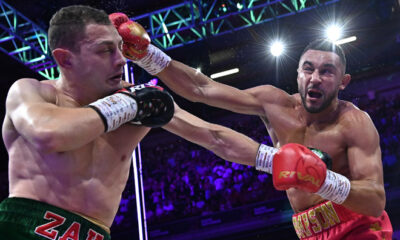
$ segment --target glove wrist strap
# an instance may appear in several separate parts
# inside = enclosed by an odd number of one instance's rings
[[[342,204],[345,201],[349,194],[351,186],[351,184],[348,178],[338,173],[333,172],[329,170],[327,170],[327,174],[325,180],[320,189],[316,193],[325,199],[330,200],[338,204]]]
[[[260,144],[257,155],[256,160],[256,170],[263,171],[272,174],[272,170],[273,158],[275,154],[278,150],[277,148],[272,147],[262,144]]]
[[[138,65],[152,75],[155,75],[162,71],[162,70],[168,66],[171,61],[171,58],[166,54],[158,48],[151,44],[149,44],[146,56],[145,56],[139,60],[132,60],[134,63]]]
[[[115,93],[115,94],[105,97],[94,102],[89,104],[88,106],[94,109],[99,114],[102,119],[105,126],[105,132],[109,132],[114,130],[123,124],[135,118],[137,111],[137,104],[135,100],[131,97],[125,94],[121,93]]]

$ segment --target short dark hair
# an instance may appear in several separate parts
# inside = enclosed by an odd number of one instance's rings
[[[344,67],[345,70],[346,68],[346,59],[345,54],[342,48],[338,45],[328,40],[324,39],[318,39],[311,42],[306,46],[301,55],[301,58],[307,50],[315,50],[331,52],[335,53],[339,56],[340,60]]]
[[[69,49],[73,51],[79,51],[79,47],[77,46],[77,42],[78,38],[82,37],[85,31],[86,25],[91,23],[107,25],[111,25],[110,21],[107,14],[102,10],[96,9],[89,6],[79,5],[74,5],[62,8],[53,15],[51,19],[48,32],[49,44],[51,50],[60,47],[64,47]]]

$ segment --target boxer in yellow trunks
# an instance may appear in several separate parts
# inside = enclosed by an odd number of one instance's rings
[[[387,213],[384,211],[381,216],[377,217],[369,216],[356,213],[340,205],[334,203],[330,201],[326,201],[302,212],[294,214],[292,218],[293,224],[297,235],[300,239],[315,240],[321,239],[338,240],[350,240],[377,239],[388,240],[392,238],[392,227]]]
[[[266,127],[275,147],[280,149],[276,155],[277,149],[263,145],[259,147],[257,159],[249,161],[242,159],[235,162],[252,166],[259,170],[272,173],[274,186],[279,190],[285,190],[294,212],[302,217],[300,222],[297,214],[293,219],[299,237],[314,237],[318,239],[363,239],[363,236],[371,236],[366,239],[390,239],[393,231],[388,217],[384,210],[386,201],[383,179],[383,172],[378,133],[368,114],[354,106],[351,102],[340,100],[338,96],[339,91],[344,90],[351,80],[351,76],[346,73],[346,57],[341,47],[326,40],[317,40],[310,43],[304,50],[300,58],[297,71],[298,93],[292,95],[271,85],[264,85],[242,90],[214,81],[191,67],[174,60],[144,39],[148,39],[146,32],[139,24],[128,20],[119,13],[112,14],[114,24],[124,40],[123,54],[149,73],[158,77],[173,91],[190,100],[204,103],[239,113],[260,116]],[[335,206],[330,210],[339,214],[329,221],[336,221],[328,226],[314,208],[321,204],[325,206]],[[304,146],[319,149],[332,157],[332,168],[328,169]],[[352,217],[351,222],[342,216],[347,215]]]

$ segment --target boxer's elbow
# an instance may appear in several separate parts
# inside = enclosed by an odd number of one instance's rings
[[[36,149],[41,152],[52,152],[56,147],[56,138],[54,133],[48,125],[40,123],[38,120],[32,119],[17,118],[13,119],[13,123],[16,129],[20,135]]]
[[[36,127],[32,134],[32,142],[36,149],[41,152],[46,153],[58,152],[61,148],[63,144],[60,137],[58,136],[57,132],[48,127],[44,127],[40,128]]]
[[[233,156],[233,152],[231,150],[231,144],[224,138],[224,134],[221,134],[220,130],[215,129],[209,131],[210,135],[209,148],[212,151],[220,157],[226,160],[232,160]]]
[[[377,203],[375,208],[371,215],[375,217],[377,217],[381,216],[385,208],[386,202],[385,190],[383,186],[378,186],[376,191],[377,197]]]
[[[19,113],[12,116],[12,121],[16,129],[21,136],[35,148],[39,151],[46,153],[53,152],[57,152],[58,147],[63,145],[62,139],[58,137],[63,135],[61,128],[57,121],[54,120],[55,118],[47,112],[42,110],[40,111],[36,109],[30,108],[22,108]]]
[[[384,203],[382,204],[378,204],[375,206],[369,209],[367,213],[365,214],[373,217],[380,217],[382,214],[384,210],[385,205]]]
[[[160,79],[166,80],[165,82],[168,86],[170,88],[176,93],[191,101],[196,102],[200,102],[204,101],[205,97],[205,93],[207,92],[207,88],[208,82],[202,80],[203,78],[198,76],[198,74],[191,68],[189,68],[177,75],[170,71],[166,71],[159,75]]]
[[[190,91],[190,96],[188,96],[189,99],[194,102],[204,102],[206,98],[206,91],[204,87],[200,85],[194,85]]]
[[[370,215],[374,217],[376,218],[380,217],[382,214],[384,210],[385,209],[381,209],[379,210],[378,210],[374,213]]]
[[[364,214],[370,216],[374,217],[378,217],[381,216],[385,208],[386,200],[384,187],[380,185],[374,187],[376,188],[372,191],[370,192],[373,194],[368,197],[369,200],[366,203],[368,204],[365,209]]]
[[[241,164],[249,165],[253,165],[252,160],[256,158],[250,157],[245,148],[244,150],[245,144],[236,136],[231,134],[231,130],[226,131],[227,128],[223,128],[211,132],[212,136],[212,142],[210,150],[225,160]]]

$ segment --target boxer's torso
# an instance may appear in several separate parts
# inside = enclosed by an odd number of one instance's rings
[[[350,121],[347,116],[346,111],[357,111],[355,107],[349,103],[340,100],[337,109],[337,110],[329,113],[329,116],[324,117],[324,120],[319,122],[317,121],[308,122],[303,115],[305,110],[302,105],[299,95],[293,95],[293,103],[292,107],[276,105],[273,106],[269,105],[265,107],[267,118],[262,117],[265,124],[275,146],[278,147],[288,143],[299,143],[309,147],[317,148],[329,154],[333,160],[332,165],[332,170],[346,176],[351,179],[347,157],[347,146],[348,148],[346,133],[350,130],[344,127]],[[287,195],[293,209],[297,212],[304,210],[325,200],[315,194],[312,194],[292,188],[287,191]]]
[[[35,147],[17,132],[7,114],[3,126],[3,136],[9,155],[9,175],[10,197],[23,197],[41,201],[88,216],[105,225],[110,227],[118,208],[122,192],[124,188],[129,174],[130,160],[131,153],[140,140],[148,133],[149,128],[135,126],[127,124],[112,132],[104,134],[89,144],[68,152],[48,153],[39,152]],[[44,98],[49,102],[64,107],[80,107],[74,100],[56,89],[51,81],[43,81],[41,86],[46,89]]]

